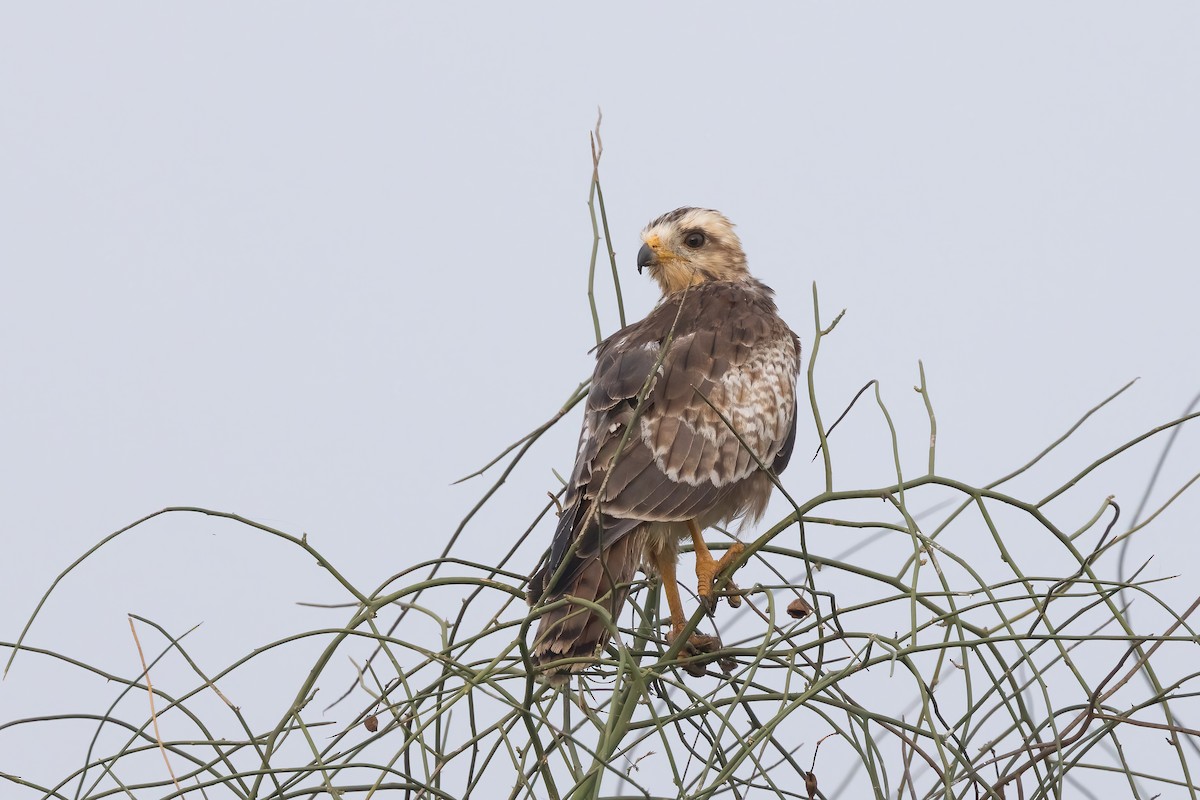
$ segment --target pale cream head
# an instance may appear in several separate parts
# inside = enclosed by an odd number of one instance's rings
[[[665,295],[708,281],[739,281],[749,278],[744,253],[732,223],[720,213],[711,209],[680,208],[654,219],[642,231],[643,246],[638,253],[638,269],[648,268]]]

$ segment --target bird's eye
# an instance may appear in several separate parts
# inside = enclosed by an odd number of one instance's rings
[[[694,231],[687,234],[684,239],[684,243],[688,248],[696,249],[701,247],[706,243],[706,238],[704,234],[698,231]]]

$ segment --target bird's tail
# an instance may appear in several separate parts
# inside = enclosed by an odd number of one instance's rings
[[[538,679],[554,686],[565,684],[572,674],[591,666],[587,660],[610,640],[610,627],[619,615],[640,562],[645,538],[643,528],[632,531],[598,553],[587,558],[572,571],[573,575],[561,586],[529,599],[547,604],[566,598],[576,598],[596,604],[608,613],[602,614],[590,607],[569,601],[541,616],[531,650],[532,659],[539,672]],[[550,576],[538,574],[531,581],[531,586],[542,587]],[[551,664],[562,659],[582,659],[556,667]]]

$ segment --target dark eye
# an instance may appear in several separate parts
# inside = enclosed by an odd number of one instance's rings
[[[696,249],[701,247],[706,243],[706,238],[704,234],[698,231],[694,231],[687,234],[684,239],[684,243],[688,248]]]

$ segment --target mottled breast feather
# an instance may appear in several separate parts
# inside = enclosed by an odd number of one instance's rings
[[[782,472],[794,443],[796,414],[795,380],[799,370],[800,346],[797,337],[778,316],[770,289],[753,278],[735,282],[707,282],[667,296],[646,318],[615,333],[599,346],[591,390],[587,398],[578,452],[549,559],[531,582],[530,597],[535,600],[544,592],[555,571],[562,567],[557,585],[565,584],[587,560],[644,522],[680,522],[709,515],[736,494],[736,485],[755,474],[761,463]],[[561,564],[575,542],[571,563]],[[731,518],[747,509],[729,508]],[[638,396],[647,391],[638,414]]]

